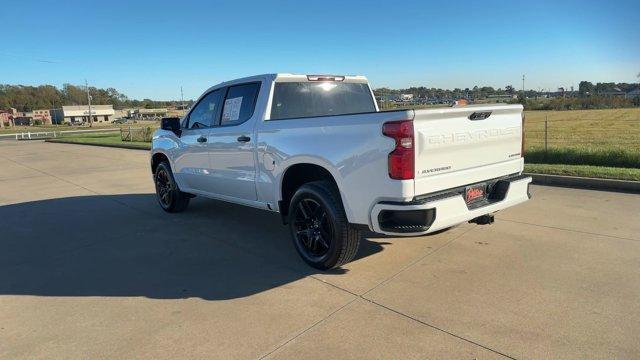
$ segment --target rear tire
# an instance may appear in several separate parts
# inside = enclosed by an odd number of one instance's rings
[[[168,162],[162,161],[156,168],[154,175],[154,180],[156,191],[157,199],[163,210],[172,213],[184,211],[188,206],[190,199],[190,195],[181,191],[178,187]]]
[[[352,260],[357,253],[361,236],[361,232],[349,225],[345,213],[339,193],[334,184],[328,181],[315,181],[303,185],[296,191],[292,198],[289,209],[288,220],[295,248],[306,263],[315,268],[325,270],[340,266]]]

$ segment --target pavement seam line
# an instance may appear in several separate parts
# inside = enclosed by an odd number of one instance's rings
[[[473,229],[472,227],[447,242],[439,247],[421,257],[415,261],[409,264],[395,274],[378,284],[361,295],[356,294],[339,286],[325,280],[317,278],[313,275],[308,276],[318,281],[355,296],[355,298],[323,319],[317,322],[311,326],[280,345],[275,349],[260,358],[262,359],[288,344],[295,339],[314,328],[331,317],[338,312],[343,309],[356,300],[360,299],[406,318],[414,321],[420,324],[454,337],[458,339],[469,343],[505,357],[516,360],[515,358],[499,351],[443,329],[381,304],[364,296],[378,287],[390,281],[406,270],[412,267],[419,262],[443,248],[449,245],[463,236]]]
[[[329,319],[352,303],[359,299],[361,299],[375,306],[377,306],[413,321],[419,324],[430,328],[482,348],[489,351],[511,359],[516,359],[516,358],[484,345],[431,324],[379,303],[362,295],[358,295],[351,292],[338,286],[314,277],[310,276],[319,281],[355,296],[355,298],[328,315],[292,337],[279,345],[274,349],[258,359],[263,359],[277,351],[296,339]]]
[[[313,274],[306,276],[323,283],[358,297],[365,295],[379,286],[393,279],[399,274],[410,267],[446,246],[455,240],[467,233],[470,229],[463,233],[458,236],[453,238],[444,244],[429,252],[404,267],[397,272],[363,293],[362,294],[358,294],[347,289],[341,287],[329,281],[317,277]]]
[[[360,297],[355,297],[349,301],[323,318],[319,320],[313,324],[287,340],[279,345],[275,348],[267,353],[258,358],[263,359],[277,351],[304,334],[318,326],[357,300]]]
[[[95,194],[98,195],[104,195],[100,193],[89,189],[73,182],[57,176],[49,173],[45,171],[32,167],[13,160],[5,157],[5,159],[6,159],[16,164],[24,167],[41,173],[72,185],[78,187]]]
[[[93,157],[111,160],[118,160],[118,161],[122,160],[122,158],[116,157],[111,157],[105,156],[101,154],[92,154],[91,156]],[[72,151],[66,150],[59,150],[59,152],[65,153],[74,154]],[[55,144],[57,143],[45,142],[43,140],[43,145],[44,143],[49,144]],[[113,149],[118,149],[116,148],[115,148]]]
[[[358,296],[364,296],[368,294],[372,291],[394,279],[399,275],[410,268],[414,266],[421,261],[442,249],[442,248],[446,247],[466,234],[475,227],[471,227],[457,236],[454,237],[442,245],[424,255],[410,263],[406,265],[397,272],[389,277],[385,279],[360,295]]]
[[[39,174],[37,175],[32,175],[19,177],[13,178],[6,178],[0,179],[0,183],[4,182],[20,180],[27,179],[31,179],[40,177],[44,177],[48,176],[44,174]]]
[[[511,359],[516,360],[516,358],[489,347],[481,344],[474,341],[455,334],[451,332],[434,325],[433,325],[397,310],[394,309],[379,303],[371,299],[360,297],[363,299],[372,304],[376,305],[389,311],[419,323],[423,325],[444,333],[451,336],[464,341],[480,347],[487,350]]]
[[[503,218],[499,218],[498,220],[511,222],[521,224],[552,229],[557,230],[572,232],[582,234],[598,236],[606,237],[621,240],[640,242],[640,240],[636,239],[627,238],[613,235],[594,233],[586,231],[572,229],[568,229],[554,226],[537,224],[520,221],[507,219]]]
[[[312,279],[342,291],[357,297],[358,297],[362,296],[358,294],[351,291],[347,289],[345,289],[337,285],[323,279],[319,278],[318,279],[315,275],[311,274],[306,277],[312,278]]]

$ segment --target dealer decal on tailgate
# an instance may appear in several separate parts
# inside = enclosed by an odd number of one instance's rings
[[[465,195],[465,200],[467,204],[474,202],[476,200],[480,199],[484,199],[485,195],[485,186],[483,185],[474,185],[476,186],[471,186],[466,188]]]

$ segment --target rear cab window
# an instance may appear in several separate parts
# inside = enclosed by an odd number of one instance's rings
[[[223,106],[220,125],[225,126],[241,124],[251,118],[255,108],[257,97],[260,89],[260,85],[259,81],[254,83],[250,83],[230,86],[228,89]]]
[[[374,99],[367,83],[355,83],[335,81],[302,81],[298,82],[275,82],[273,95],[270,120],[276,120],[350,114],[372,112],[376,111]]]

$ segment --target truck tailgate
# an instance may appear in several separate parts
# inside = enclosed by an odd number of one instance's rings
[[[438,109],[416,110],[414,116],[414,133],[416,146],[415,177],[415,194],[420,195],[490,179],[523,171],[523,161],[521,157],[522,115],[522,105],[477,105],[472,106]]]

